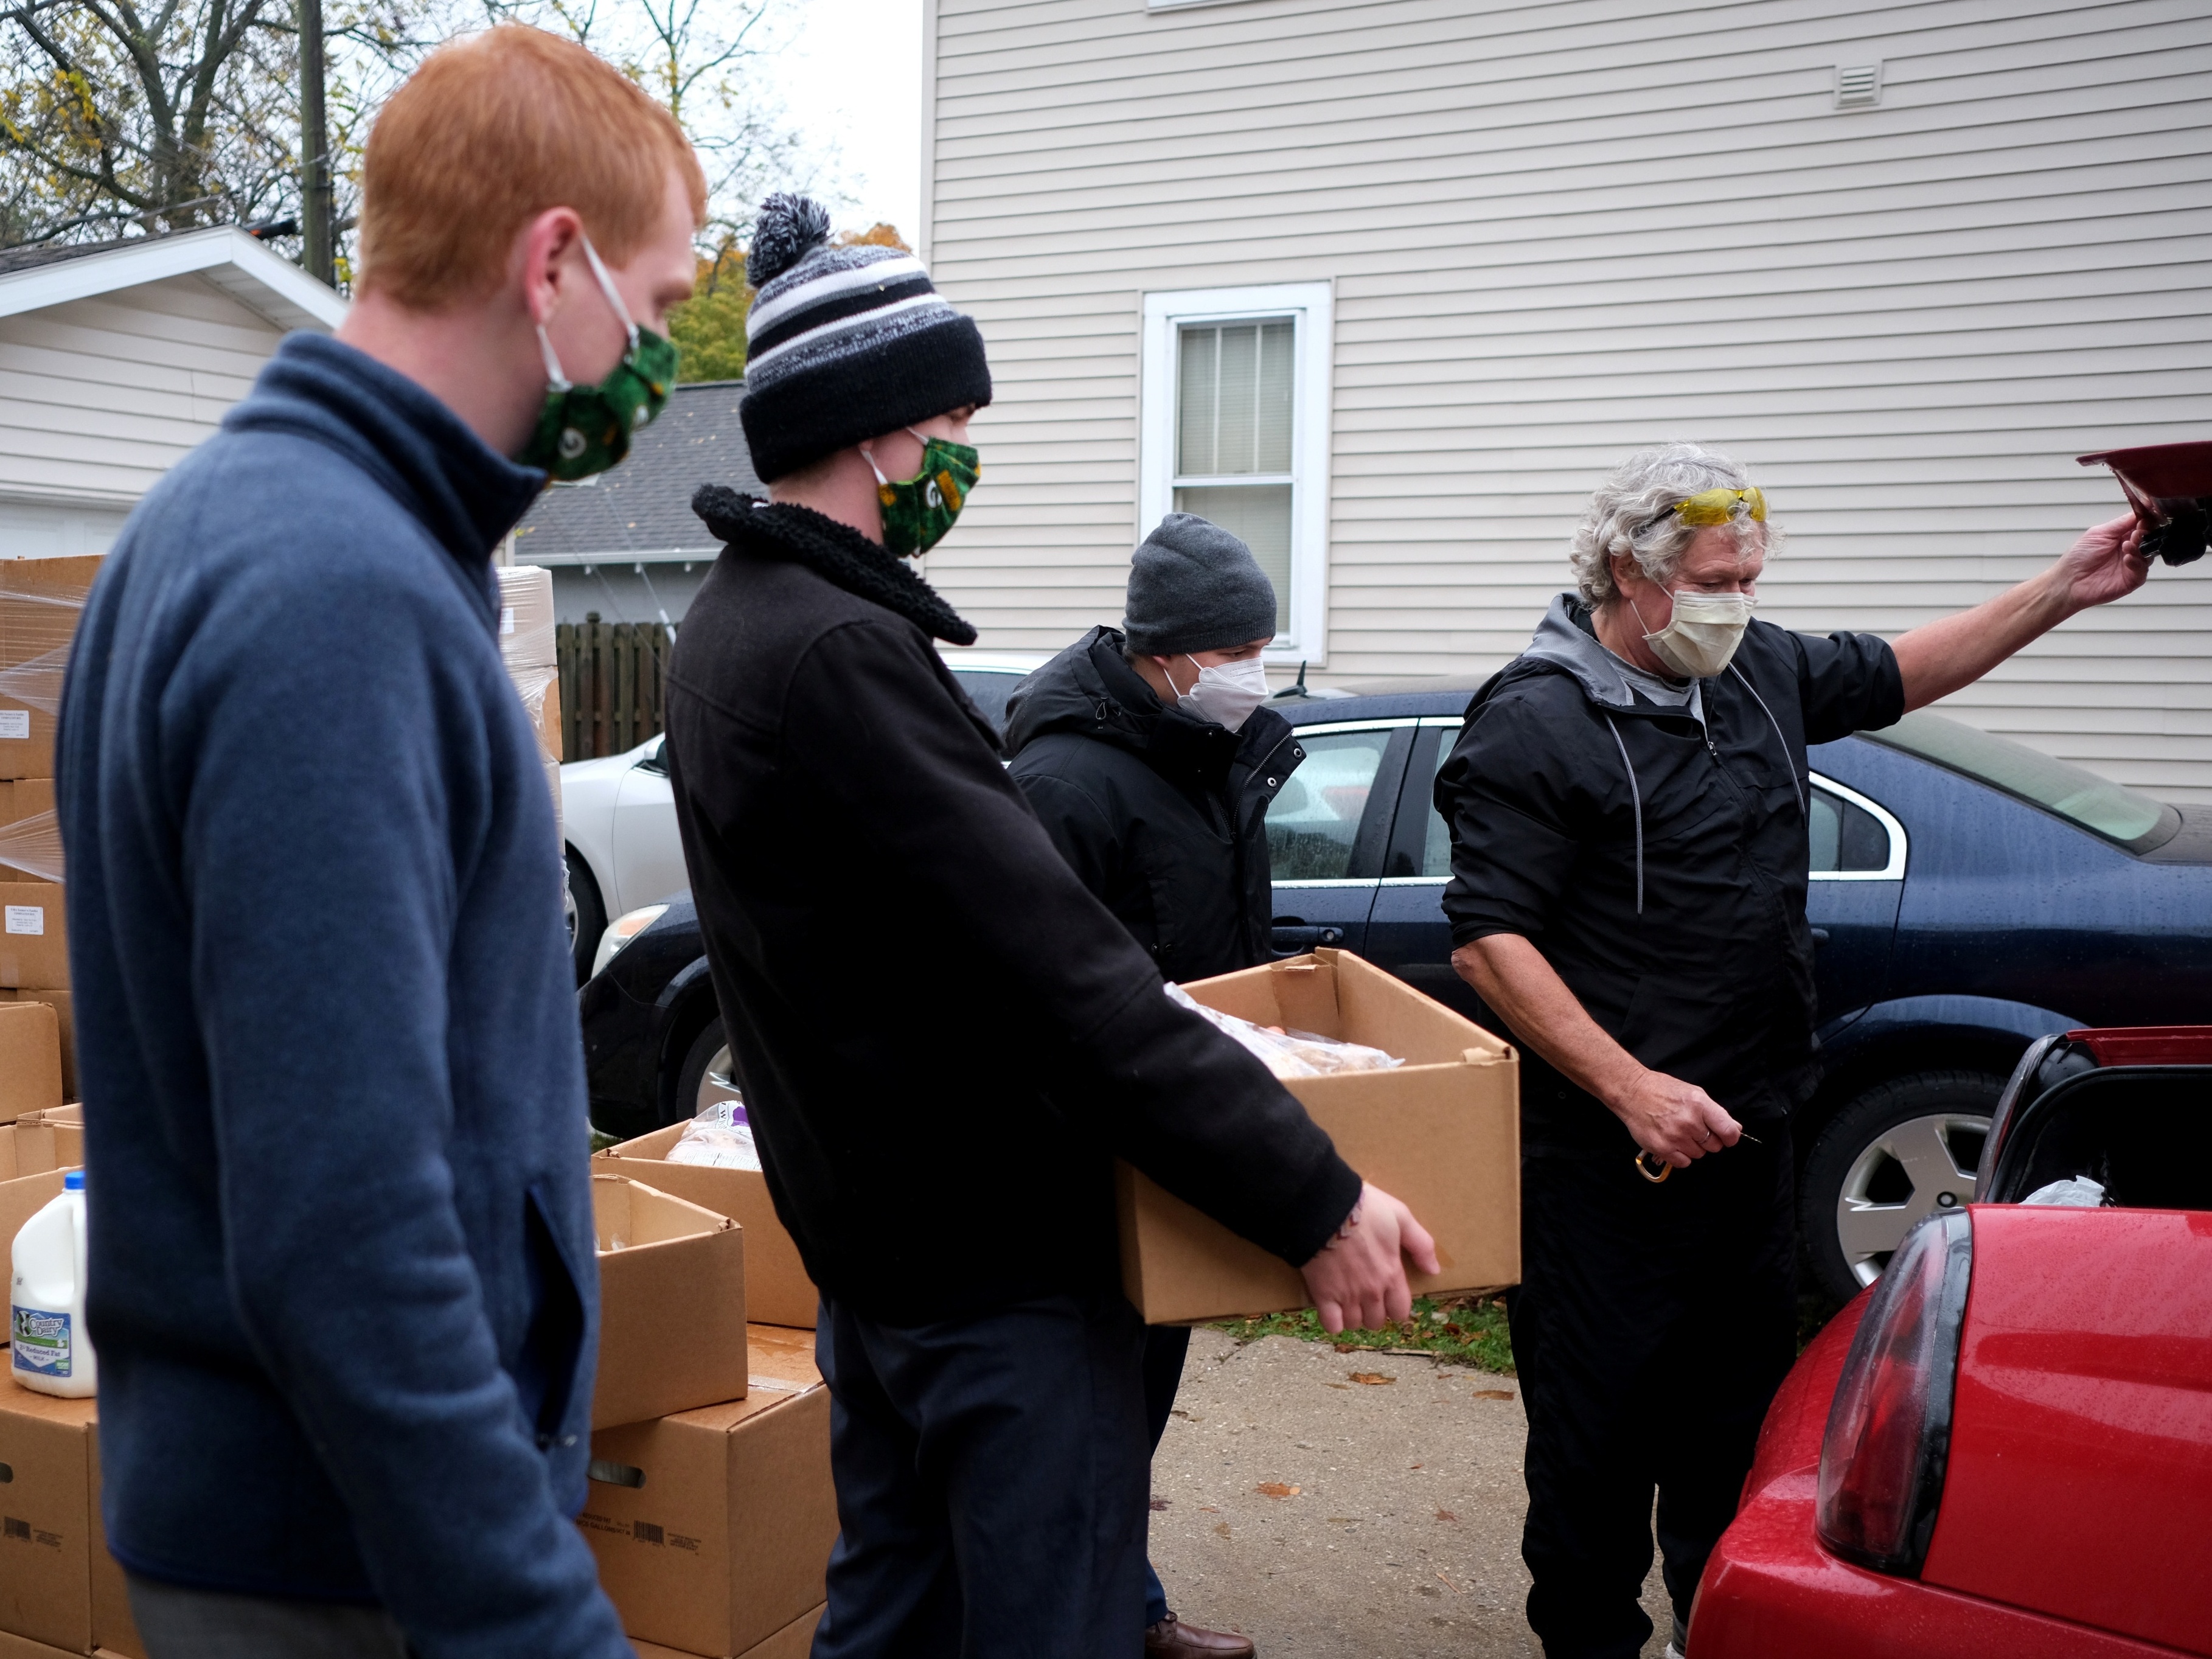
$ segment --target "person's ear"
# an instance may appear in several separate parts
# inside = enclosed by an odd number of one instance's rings
[[[558,207],[544,211],[527,222],[517,234],[518,254],[525,308],[534,325],[544,325],[558,311],[573,264],[581,246],[582,228],[580,217],[572,208]]]

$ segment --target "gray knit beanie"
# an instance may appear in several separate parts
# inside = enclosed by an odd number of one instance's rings
[[[1129,649],[1142,654],[1166,656],[1241,646],[1276,633],[1278,602],[1271,583],[1244,542],[1203,517],[1171,512],[1134,551],[1125,603],[1125,631]]]

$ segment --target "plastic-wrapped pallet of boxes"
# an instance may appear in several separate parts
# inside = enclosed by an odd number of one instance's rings
[[[76,1094],[73,1019],[65,946],[64,866],[53,797],[55,726],[71,643],[101,559],[94,557],[0,560],[0,1004],[44,1004],[54,1008],[60,1042],[63,1090],[70,1099]]]
[[[499,641],[505,665],[535,731],[557,822],[561,812],[560,766],[562,759],[561,698],[556,648],[555,610],[550,572],[543,567],[523,565],[497,568],[501,595]]]

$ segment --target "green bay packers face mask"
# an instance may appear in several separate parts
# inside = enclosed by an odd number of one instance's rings
[[[925,444],[921,469],[913,479],[894,483],[884,477],[867,445],[860,446],[878,481],[884,546],[896,556],[910,558],[927,552],[949,532],[980,476],[980,456],[975,448],[907,429]]]
[[[634,430],[651,422],[665,406],[676,378],[678,352],[672,342],[636,325],[587,236],[583,241],[585,253],[602,291],[627,330],[629,342],[622,359],[599,384],[584,386],[574,386],[566,377],[542,324],[536,329],[548,378],[548,390],[533,434],[517,460],[547,471],[555,479],[568,483],[609,470],[626,458]]]

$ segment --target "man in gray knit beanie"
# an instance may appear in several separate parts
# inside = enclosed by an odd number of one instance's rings
[[[1194,981],[1272,959],[1272,875],[1266,827],[1267,806],[1304,757],[1290,723],[1264,704],[1268,694],[1261,654],[1277,632],[1278,605],[1272,585],[1242,539],[1200,516],[1171,513],[1133,551],[1121,630],[1098,627],[1026,680],[1008,708],[1009,771],[1068,863],[1171,981]],[[1254,1650],[1249,1638],[1185,1624],[1169,1609],[1163,1584],[1148,1569],[1146,1651],[1151,1659],[1243,1659]],[[1173,1407],[1189,1340],[1185,1328],[1149,1329],[1144,1355],[1145,1406],[1155,1447]]]

